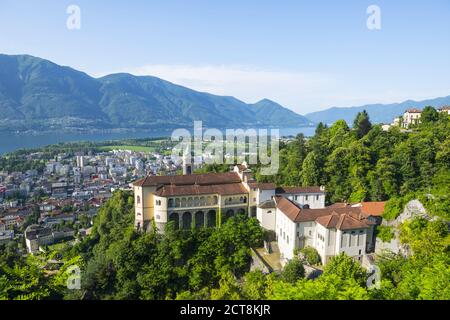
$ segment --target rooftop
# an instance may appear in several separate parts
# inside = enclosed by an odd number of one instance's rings
[[[300,208],[300,207],[290,200],[282,197],[276,197],[275,200],[277,208],[281,211],[292,221],[296,223],[315,221],[328,228],[335,228],[341,230],[345,230],[366,228],[373,223],[366,219],[367,217],[362,211],[361,207],[343,206],[331,206],[319,209]]]
[[[307,193],[325,193],[325,190],[318,186],[308,186],[306,187],[277,187],[276,190],[276,194],[288,194]]]
[[[140,187],[149,186],[172,185],[178,186],[187,185],[214,185],[219,184],[240,183],[241,181],[239,175],[235,172],[228,172],[224,173],[214,173],[198,174],[186,175],[164,176],[148,176],[133,183],[134,186],[142,186]]]
[[[417,108],[411,108],[409,109],[408,109],[404,112],[407,113],[405,112],[410,113],[420,113],[423,111]]]
[[[193,185],[165,185],[160,187],[155,193],[155,195],[163,197],[172,196],[195,195],[217,194],[222,195],[231,195],[246,194],[247,192],[244,186],[240,183],[231,183],[227,184],[200,185],[195,184]]]

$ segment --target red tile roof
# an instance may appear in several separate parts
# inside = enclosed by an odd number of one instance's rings
[[[362,202],[361,205],[361,210],[363,214],[374,216],[381,216],[384,212],[386,202]]]
[[[248,193],[244,186],[240,183],[231,183],[229,184],[222,184],[206,186],[207,185],[186,185],[182,186],[170,185],[166,185],[159,188],[155,193],[155,195],[164,197],[173,196],[198,195],[212,194],[227,195],[231,195],[246,194]]]
[[[290,200],[283,197],[276,197],[274,198],[277,208],[280,210],[292,221],[297,222],[299,216],[301,211],[301,209],[291,201]]]
[[[367,220],[360,207],[352,207],[348,206],[342,207],[328,207],[317,209],[301,208],[288,199],[281,197],[275,197],[275,201],[278,209],[284,213],[290,220],[296,223],[303,222],[315,221],[328,228],[335,228],[341,230],[347,230],[354,229],[367,228],[374,223],[368,220]]]
[[[409,109],[408,109],[404,112],[413,113],[421,113],[422,111],[420,109],[416,108],[411,108]]]
[[[217,173],[197,174],[187,175],[165,176],[148,176],[142,179],[138,180],[133,183],[134,186],[148,186],[171,185],[211,185],[216,184],[237,183],[242,182],[238,174],[234,172],[228,172],[226,173]]]
[[[287,194],[306,193],[325,193],[324,189],[323,191],[319,186],[308,186],[304,187],[280,187],[276,188],[276,194]]]

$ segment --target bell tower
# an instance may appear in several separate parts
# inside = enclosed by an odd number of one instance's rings
[[[183,175],[191,175],[193,170],[192,169],[192,160],[190,152],[187,151],[183,153],[182,163]]]

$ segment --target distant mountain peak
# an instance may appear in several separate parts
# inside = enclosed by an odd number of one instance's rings
[[[206,126],[227,127],[266,126],[289,126],[296,127],[310,124],[308,119],[268,99],[264,99],[255,104],[247,104],[231,96],[220,96],[196,91],[153,76],[137,76],[127,73],[117,73],[95,78],[69,67],[60,66],[48,60],[26,55],[0,55],[0,130],[48,130],[50,121],[53,128],[132,128],[141,129],[172,126],[192,126],[194,120],[202,120]]]
[[[316,123],[321,122],[331,124],[338,120],[343,119],[348,123],[352,123],[358,112],[365,110],[368,112],[370,119],[373,123],[392,123],[393,119],[403,114],[406,109],[411,108],[418,108],[422,109],[427,106],[434,106],[436,109],[444,105],[450,104],[450,96],[444,96],[446,97],[441,97],[419,101],[409,99],[399,103],[383,104],[369,104],[360,106],[348,107],[334,107],[324,110],[306,114],[305,117]]]

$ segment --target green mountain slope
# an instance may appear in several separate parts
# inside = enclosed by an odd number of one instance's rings
[[[68,124],[81,128],[85,127],[94,128],[148,128],[166,126],[192,126],[194,120],[202,120],[205,126],[223,127],[228,126],[278,126],[283,125],[302,126],[310,123],[306,118],[266,99],[255,104],[247,104],[233,97],[219,96],[192,90],[155,77],[148,76],[140,77],[127,74],[114,74],[96,79],[84,73],[68,67],[63,67],[46,60],[26,55],[10,56],[0,54],[0,129],[9,129],[13,124],[15,128],[25,128],[44,129],[51,119],[52,128],[63,127]]]

